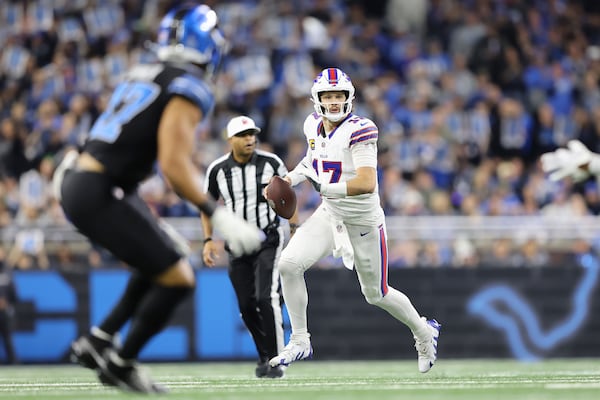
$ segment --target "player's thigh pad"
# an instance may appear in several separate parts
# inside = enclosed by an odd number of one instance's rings
[[[298,273],[305,271],[322,258],[331,254],[333,250],[333,235],[331,231],[331,225],[329,221],[329,217],[321,206],[305,221],[292,237],[287,245],[282,252],[279,263],[280,273],[292,272],[291,270],[299,269]]]
[[[177,262],[181,257],[171,239],[159,226],[158,222],[144,202],[135,193],[124,197],[116,196],[113,191],[113,185],[110,179],[102,174],[73,171],[64,176],[62,205],[68,218],[82,233],[111,252],[118,258],[138,270],[152,274],[159,274]]]
[[[387,245],[385,225],[383,223],[377,226],[367,226],[347,225],[348,230],[351,242],[353,246],[355,267],[359,280],[361,286],[361,290],[364,296],[369,303],[374,303],[380,300],[384,296],[387,291],[388,267]]]

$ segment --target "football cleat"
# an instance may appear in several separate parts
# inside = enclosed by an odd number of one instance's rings
[[[105,361],[103,357],[104,352],[108,349],[113,348],[113,344],[112,342],[97,338],[90,335],[86,335],[79,338],[71,344],[70,353],[70,359],[73,363],[77,363],[86,368],[95,370],[101,368],[105,365]]]
[[[259,362],[255,370],[256,377],[261,378],[282,378],[284,375],[284,368],[279,365],[274,367],[270,366],[268,362]]]
[[[292,335],[289,342],[280,353],[269,361],[270,367],[282,366],[286,366],[295,361],[312,358],[313,350],[309,339],[302,337],[302,338]]]
[[[104,385],[116,387],[125,391],[143,393],[168,393],[168,389],[152,380],[148,373],[143,370],[135,363],[124,366],[118,365],[111,360],[109,355],[103,367],[98,370],[98,378]]]
[[[435,319],[427,320],[423,317],[421,318],[425,321],[429,330],[431,333],[431,339],[424,341],[422,341],[415,337],[415,347],[418,353],[418,368],[421,373],[426,373],[432,368],[437,358],[437,348],[441,325]]]

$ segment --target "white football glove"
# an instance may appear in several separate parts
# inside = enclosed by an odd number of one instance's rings
[[[232,254],[236,257],[246,254],[250,254],[256,251],[260,248],[262,242],[265,238],[264,234],[258,227],[235,215],[224,207],[218,207],[213,214],[211,218],[211,222],[215,230],[219,231],[227,243]]]
[[[305,176],[317,192],[321,193],[321,185],[319,181],[319,177],[313,167],[309,165],[303,161],[299,164],[299,168],[295,169],[299,174]]]
[[[579,182],[588,178],[590,174],[588,171],[581,168],[591,163],[593,160],[598,159],[598,155],[591,152],[584,144],[577,140],[572,140],[567,143],[567,148],[560,148],[555,151],[546,153],[541,156],[542,167],[543,171],[550,174],[549,177],[552,181],[558,181],[570,176],[575,182]]]
[[[66,170],[71,168],[74,166],[79,154],[76,150],[69,150],[64,156],[60,164],[56,168],[52,180],[52,191],[55,198],[59,201],[61,200],[61,189],[62,183]]]

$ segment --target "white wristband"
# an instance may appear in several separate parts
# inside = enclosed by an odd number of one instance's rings
[[[333,198],[343,198],[347,196],[347,182],[337,182],[339,183],[322,184],[321,189],[321,194],[326,197]]]

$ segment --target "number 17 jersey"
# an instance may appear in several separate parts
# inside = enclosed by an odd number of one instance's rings
[[[307,117],[304,124],[304,132],[308,145],[307,155],[318,176],[321,183],[332,183],[345,182],[355,177],[357,168],[365,166],[377,169],[377,150],[378,128],[371,120],[350,113],[332,132],[326,134],[323,127],[322,117],[314,113]],[[350,224],[365,225],[375,224],[381,221],[383,214],[378,193],[377,183],[374,192],[341,198],[322,198],[323,203],[331,215]],[[359,166],[355,163],[354,153],[360,150],[361,157]],[[358,147],[366,147],[359,150]]]
[[[172,96],[182,96],[199,107],[204,117],[211,112],[214,104],[214,97],[207,83],[202,79],[203,71],[195,66],[164,63],[136,65],[128,73],[125,80],[116,87],[105,109],[93,125],[83,151],[87,152],[103,164],[108,175],[112,177],[116,184],[128,190],[132,189],[152,173],[157,158],[158,148],[158,127],[164,110]]]

